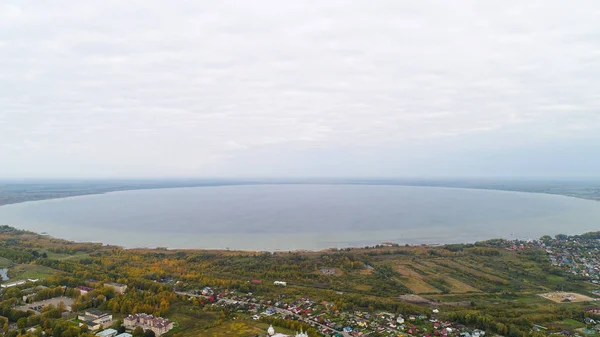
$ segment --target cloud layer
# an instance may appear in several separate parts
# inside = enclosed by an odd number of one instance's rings
[[[481,162],[487,153],[500,154],[487,165],[499,167],[495,175],[538,174],[540,170],[518,169],[506,163],[517,161],[525,147],[534,153],[524,157],[535,167],[549,160],[542,154],[561,146],[567,154],[584,143],[592,150],[600,144],[600,5],[595,1],[435,1],[251,1],[91,1],[7,1],[0,6],[0,176],[141,176],[352,175],[459,175],[484,174]],[[599,162],[591,162],[581,172],[570,166],[554,174],[589,174]],[[441,168],[451,159],[462,163],[449,172]]]

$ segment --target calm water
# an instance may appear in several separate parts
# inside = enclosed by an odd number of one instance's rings
[[[72,240],[101,242],[131,247],[218,248],[270,250],[320,249],[332,247],[363,246],[389,241],[401,243],[440,243],[467,242],[498,237],[513,238],[536,238],[545,234],[578,234],[588,231],[600,230],[600,202],[551,195],[496,191],[422,187],[334,185],[260,185],[256,186],[228,186],[130,191],[17,204],[0,207],[0,223]]]
[[[3,281],[8,281],[9,279],[8,274],[8,270],[7,268],[3,268],[1,269],[0,270],[0,279]]]

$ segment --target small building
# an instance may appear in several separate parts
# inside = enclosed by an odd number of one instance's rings
[[[267,330],[267,336],[270,337],[308,337],[308,334],[302,331],[299,331],[301,332],[295,334],[295,336],[287,335],[288,334],[276,333],[276,332],[272,325],[271,324]]]
[[[23,280],[21,280],[17,281],[3,284],[0,285],[1,288],[7,288],[21,285],[26,284],[27,281]]]
[[[95,289],[89,287],[83,286],[79,286],[75,289],[79,290],[81,295],[84,295],[93,290]]]
[[[112,315],[95,309],[90,309],[81,314],[77,316],[80,321],[79,326],[87,325],[91,331],[96,331],[103,327],[112,325],[113,318]]]
[[[113,288],[117,293],[124,294],[127,288],[127,285],[118,283],[110,282],[103,285],[106,287]]]
[[[109,329],[111,328],[104,330],[100,332],[96,333],[96,336],[101,337],[115,337],[118,333],[118,331],[113,329]]]
[[[587,307],[582,309],[587,313],[596,314],[600,314],[600,307]]]

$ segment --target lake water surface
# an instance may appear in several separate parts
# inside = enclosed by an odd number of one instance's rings
[[[185,188],[128,191],[0,206],[0,225],[8,225],[71,240],[100,242],[128,247],[223,248],[255,250],[289,250],[372,245],[388,241],[404,244],[472,242],[492,238],[537,238],[545,234],[577,234],[600,229],[600,202],[553,195],[498,191],[427,187],[344,185],[257,185]]]

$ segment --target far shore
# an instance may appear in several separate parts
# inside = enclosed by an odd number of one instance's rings
[[[28,196],[22,199],[15,200],[14,198],[3,196],[2,182],[0,185],[0,207],[8,205],[37,201],[52,200],[94,195],[100,195],[118,192],[145,190],[152,190],[186,188],[213,187],[239,186],[258,185],[351,185],[384,186],[423,187],[465,189],[541,194],[552,195],[557,195],[585,200],[600,201],[600,193],[596,194],[574,194],[571,188],[567,188],[563,191],[549,191],[537,190],[529,188],[519,188],[515,186],[510,187],[483,185],[472,184],[440,181],[421,181],[367,180],[334,180],[304,181],[285,180],[281,181],[229,181],[221,183],[202,183],[176,184],[170,185],[161,183],[153,184],[150,186],[120,186],[105,188],[100,188],[97,190],[73,191],[68,194],[62,195],[52,194],[52,196],[41,190],[37,193],[34,186],[28,192]],[[591,189],[595,191],[595,187],[590,185],[589,187],[584,187],[580,186],[581,189]]]

